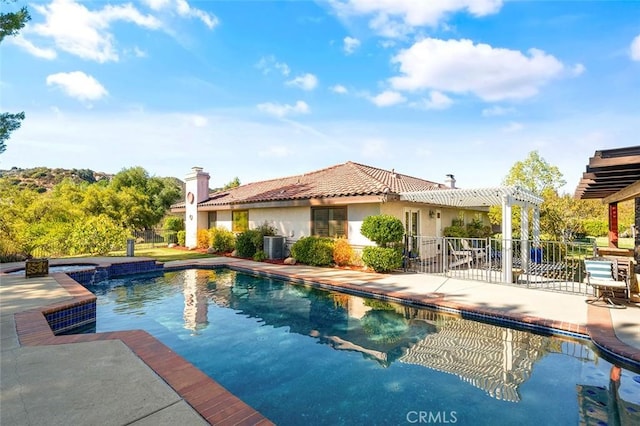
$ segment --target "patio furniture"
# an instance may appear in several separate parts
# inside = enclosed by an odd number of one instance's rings
[[[473,258],[473,262],[483,261],[487,258],[486,252],[486,248],[482,247],[477,247],[473,246],[467,239],[461,239],[461,243],[464,250],[468,250],[471,254]]]
[[[453,268],[466,264],[469,269],[473,261],[472,251],[464,249],[457,249],[452,245],[451,241],[448,241],[449,253],[450,257],[448,267]]]
[[[599,293],[596,299],[587,300],[588,303],[594,303],[599,300],[603,300],[609,305],[615,307],[624,307],[624,305],[617,304],[612,301],[616,298],[615,290],[623,290],[625,295],[625,299],[629,299],[630,295],[629,279],[626,275],[622,277],[622,281],[618,279],[619,276],[617,268],[617,263],[613,261],[603,260],[595,260],[585,259],[586,284],[592,286]]]

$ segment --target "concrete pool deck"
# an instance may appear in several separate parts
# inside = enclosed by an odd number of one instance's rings
[[[46,277],[25,279],[23,275],[0,275],[0,424],[111,424],[115,425],[234,424],[271,424],[268,420],[252,409],[147,333],[140,331],[130,331],[54,337],[42,312],[52,306],[70,304],[93,295],[65,274],[57,273]],[[585,296],[564,294],[482,282],[453,279],[440,276],[410,273],[378,274],[331,268],[317,268],[304,265],[277,265],[230,258],[208,258],[166,263],[165,267],[228,265],[234,268],[302,283],[424,304],[450,311],[462,311],[463,315],[507,323],[516,322],[522,326],[538,329],[552,329],[558,334],[589,336],[595,344],[640,371],[640,307],[630,304],[627,309],[612,309],[585,304]],[[131,258],[85,258],[80,261],[98,264],[132,262]],[[22,264],[2,264],[0,272],[15,268]]]

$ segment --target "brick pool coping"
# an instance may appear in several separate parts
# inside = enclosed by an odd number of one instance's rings
[[[55,336],[46,319],[45,314],[96,300],[95,296],[80,284],[63,273],[50,274],[71,296],[71,300],[21,312],[14,314],[19,343],[23,346],[54,345],[119,339],[127,346],[210,424],[259,425],[269,425],[274,424],[165,345],[145,331],[139,330]],[[561,321],[554,321],[531,315],[463,304],[447,299],[445,294],[435,293],[420,295],[362,287],[356,284],[340,282],[327,278],[318,278],[283,270],[274,273],[272,266],[265,268],[255,265],[245,267],[235,264],[220,263],[214,267],[226,267],[230,269],[327,289],[344,291],[361,295],[368,295],[389,300],[398,300],[478,319],[519,326],[560,336],[589,337],[596,346],[618,360],[640,367],[640,349],[629,346],[616,337],[609,311],[605,308],[587,305],[587,326]],[[183,269],[191,267],[207,268],[207,265],[185,263],[173,269]],[[380,278],[373,274],[363,274],[360,281],[372,282]]]
[[[52,331],[45,317],[45,313],[93,301],[97,298],[92,293],[65,274],[57,273],[51,275],[74,299],[14,314],[19,343],[24,346],[56,345],[119,339],[131,349],[141,360],[165,381],[173,390],[199,413],[209,424],[222,425],[272,425],[273,423],[234,395],[154,337],[145,331],[139,330],[55,336]]]

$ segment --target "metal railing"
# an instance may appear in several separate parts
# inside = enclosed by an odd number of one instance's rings
[[[583,259],[596,255],[596,244],[579,242],[535,241],[510,240],[495,238],[412,237],[405,239],[405,269],[421,273],[438,274],[454,278],[499,283],[515,284],[532,288],[563,292],[585,294],[591,291],[584,283],[585,272]]]
[[[171,243],[177,243],[177,232],[173,231],[167,231],[161,228],[157,228],[155,229],[137,230],[133,232],[133,238],[135,241],[136,247],[141,248],[145,247],[152,248],[163,246],[165,246]]]

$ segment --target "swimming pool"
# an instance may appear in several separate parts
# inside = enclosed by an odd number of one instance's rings
[[[462,424],[577,424],[582,419],[607,422],[614,414],[638,423],[640,419],[640,374],[623,369],[616,396],[617,404],[609,403],[611,364],[598,356],[587,341],[570,341],[477,322],[424,309],[299,286],[231,271],[190,269],[157,275],[135,276],[109,280],[88,288],[98,296],[96,332],[141,328],[146,330],[278,425],[455,423]]]

